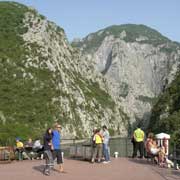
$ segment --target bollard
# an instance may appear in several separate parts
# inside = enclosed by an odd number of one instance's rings
[[[120,154],[118,152],[114,152],[114,157],[117,158],[118,158],[118,154]]]
[[[61,152],[62,158],[62,162],[64,162],[64,152]]]

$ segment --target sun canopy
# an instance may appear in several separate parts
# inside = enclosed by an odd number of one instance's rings
[[[162,139],[167,138],[165,139],[170,139],[170,135],[165,133],[158,133],[160,134],[156,134],[156,138],[158,139]]]

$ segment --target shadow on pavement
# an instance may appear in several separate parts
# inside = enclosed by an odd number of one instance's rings
[[[65,158],[72,161],[79,161],[87,163],[91,163],[92,164],[90,160],[88,159],[84,159],[81,157],[77,158],[79,157],[74,158],[70,157],[72,158]]]
[[[34,166],[33,169],[43,174],[44,166],[45,165],[41,165],[37,166]]]
[[[180,175],[180,170],[175,170],[171,168],[170,169],[168,168],[162,168],[160,167],[156,164],[151,161],[149,161],[146,159],[130,158],[128,160],[134,163],[145,165],[147,165],[151,166],[151,169],[157,173],[162,177],[165,179],[169,179],[170,177],[170,179],[179,180],[180,178],[179,179]]]
[[[180,170],[172,170],[172,174],[178,176],[180,176]]]
[[[144,159],[136,158],[129,158],[128,160],[134,163],[142,164],[149,165],[155,165],[157,164],[152,162],[152,161],[142,158]]]

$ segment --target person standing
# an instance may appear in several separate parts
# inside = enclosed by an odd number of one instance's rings
[[[137,152],[138,150],[140,154],[140,158],[143,158],[144,150],[144,132],[140,127],[140,126],[139,124],[136,130],[135,130],[133,135],[135,143],[135,147],[133,155],[133,158],[137,157]]]
[[[93,140],[95,144],[95,146],[92,157],[91,162],[94,163],[96,158],[97,156],[98,158],[98,163],[102,162],[101,161],[102,153],[102,146],[103,138],[101,134],[100,133],[100,129],[97,129],[95,132],[94,137],[93,135]]]
[[[49,127],[46,131],[46,132],[43,138],[44,142],[44,155],[46,164],[44,170],[44,174],[46,175],[50,175],[51,166],[52,168],[53,166],[53,159],[52,152],[53,148],[52,141],[52,129],[50,128]]]
[[[16,138],[16,150],[18,155],[18,159],[19,161],[23,160],[23,157],[24,145],[20,140],[20,138]]]
[[[62,128],[61,125],[60,126],[57,122],[55,125],[55,129],[53,131],[53,136],[52,141],[54,149],[53,151],[53,155],[54,161],[57,157],[57,163],[59,166],[58,172],[59,170],[59,172],[63,172],[63,163],[61,149],[60,143],[61,141],[61,135],[60,133]]]
[[[106,160],[102,162],[104,163],[109,163],[110,161],[109,146],[109,141],[110,135],[109,137],[109,132],[106,125],[105,124],[102,128],[103,130],[103,134],[102,132],[103,138],[103,154],[105,159]]]

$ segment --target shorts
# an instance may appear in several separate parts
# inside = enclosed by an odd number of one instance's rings
[[[57,149],[53,150],[53,159],[55,160],[57,157],[57,164],[62,164],[63,163],[61,150],[60,149]]]
[[[153,155],[157,155],[159,151],[159,149],[155,148],[151,148],[150,151]]]

